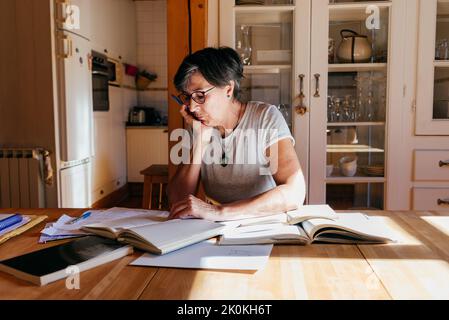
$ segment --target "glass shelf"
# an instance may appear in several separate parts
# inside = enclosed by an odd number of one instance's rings
[[[385,122],[340,122],[336,123],[329,123],[327,124],[328,128],[339,127],[352,127],[357,126],[355,127],[372,126],[384,126],[385,124]]]
[[[383,183],[387,180],[383,177],[373,177],[361,176],[349,177],[337,176],[337,177],[333,175],[333,176],[327,178],[326,181],[327,184],[351,184],[372,183]]]
[[[388,15],[388,11],[392,4],[391,2],[371,2],[373,3],[365,2],[353,2],[351,3],[347,2],[345,3],[340,3],[330,4],[329,7],[330,21],[333,22],[363,21],[364,22],[367,17],[366,10],[368,5],[376,5],[380,10],[380,15]]]
[[[294,7],[295,0],[235,0],[235,7],[241,9],[243,9],[249,7],[276,7],[274,8],[289,6]],[[229,1],[231,0],[226,0]]]
[[[335,63],[333,64],[329,64],[329,72],[331,73],[344,72],[356,72],[377,71],[383,71],[387,69],[387,63],[361,63],[353,64],[347,63],[349,64],[341,63]]]
[[[244,69],[244,74],[249,74],[247,75],[256,74],[279,74],[282,72],[287,71],[291,71],[291,65],[258,65],[254,66],[245,66]]]
[[[386,151],[383,149],[377,148],[367,145],[355,145],[349,144],[347,145],[327,145],[327,153],[383,153]]]

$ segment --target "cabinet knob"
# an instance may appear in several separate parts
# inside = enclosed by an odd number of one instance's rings
[[[437,200],[438,206],[449,206],[449,199],[439,199]]]
[[[449,167],[449,161],[440,161],[439,163],[439,167]]]

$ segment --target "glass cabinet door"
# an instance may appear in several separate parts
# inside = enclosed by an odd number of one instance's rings
[[[420,7],[419,53],[418,68],[417,107],[417,121],[416,133],[419,135],[449,135],[449,2],[445,0],[432,0],[424,1],[420,0]]]
[[[435,66],[434,89],[433,112],[433,119],[437,120],[449,120],[449,2],[439,0],[437,3],[436,39],[435,54]]]
[[[307,93],[309,89],[310,38],[311,0],[226,0],[220,2],[220,45],[234,48],[238,52],[244,63],[244,79],[242,83],[243,98],[248,101],[262,101],[276,106],[284,117],[296,141],[295,147],[304,172],[308,172],[308,115],[305,105],[307,100],[304,96],[299,102],[298,97],[301,88],[303,93]],[[297,112],[302,105],[304,111],[300,117]]]
[[[312,2],[313,19],[317,18],[317,12],[323,12],[325,6],[327,10],[326,14],[322,13],[320,20],[326,18],[328,22],[327,33],[315,31],[312,25],[312,50],[320,50],[316,54],[312,54],[312,72],[314,76],[312,90],[313,97],[311,111],[312,124],[311,139],[311,183],[310,192],[315,193],[312,203],[326,203],[337,209],[384,209],[386,176],[386,131],[388,120],[389,96],[388,98],[390,44],[391,16],[393,2],[318,0]],[[324,56],[321,51],[326,51]]]

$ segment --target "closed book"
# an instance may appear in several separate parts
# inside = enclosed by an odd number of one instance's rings
[[[31,282],[40,286],[65,278],[73,274],[74,270],[81,272],[126,256],[133,252],[132,246],[121,244],[116,241],[96,236],[88,236],[71,242],[51,247],[33,252],[0,262],[0,270],[24,280]]]

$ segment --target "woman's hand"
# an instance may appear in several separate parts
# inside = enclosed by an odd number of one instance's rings
[[[221,221],[221,208],[217,206],[209,204],[199,199],[192,195],[190,195],[185,199],[176,203],[171,207],[169,219],[183,219],[196,218],[208,220],[213,221]]]
[[[188,127],[192,128],[195,139],[199,139],[202,143],[210,143],[211,138],[213,130],[213,128],[205,125],[204,124],[193,117],[193,114],[188,111],[188,106],[184,105],[180,112],[186,123]]]

